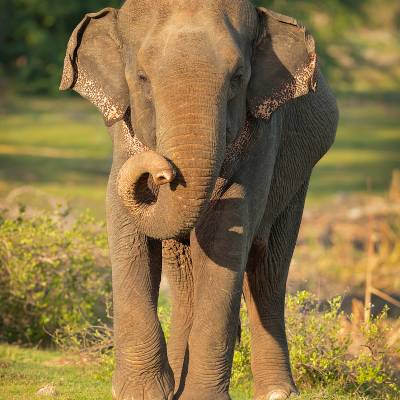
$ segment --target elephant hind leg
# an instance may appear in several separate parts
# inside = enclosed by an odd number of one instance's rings
[[[187,372],[188,362],[188,339],[192,325],[193,319],[193,279],[191,253],[189,244],[172,239],[163,241],[163,270],[167,277],[171,292],[172,313],[171,320],[170,335],[167,346],[169,362],[173,371],[175,380],[175,392],[179,392],[183,389],[184,381]]]
[[[259,400],[286,399],[297,390],[292,377],[285,328],[284,311],[286,284],[289,268],[296,242],[303,211],[305,198],[308,186],[308,180],[301,187],[283,211],[269,225],[265,220],[260,230],[261,236],[254,241],[249,255],[244,284],[244,294],[248,310],[251,336],[252,371],[254,379],[255,399]]]

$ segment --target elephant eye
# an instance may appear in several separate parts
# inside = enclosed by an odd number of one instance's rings
[[[243,71],[240,67],[232,76],[230,82],[230,86],[228,92],[228,98],[229,100],[235,97],[242,85],[243,79]]]
[[[146,100],[151,102],[152,100],[152,91],[149,79],[147,75],[141,70],[140,69],[137,73],[137,77],[139,85],[143,94],[144,95]]]
[[[233,83],[239,83],[241,82],[243,77],[243,73],[239,71],[240,72],[237,72],[232,76],[231,81]]]
[[[243,67],[239,66],[241,67],[236,68],[235,72],[232,74],[231,81],[232,83],[237,84],[241,83],[243,79]]]

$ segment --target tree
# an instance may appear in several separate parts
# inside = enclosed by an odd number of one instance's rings
[[[67,42],[72,31],[82,18],[85,13],[95,11],[107,6],[114,6],[118,7],[121,2],[117,0],[70,0],[66,2],[56,2],[49,0],[0,0],[0,79],[12,84],[16,91],[24,93],[47,94],[57,92]]]

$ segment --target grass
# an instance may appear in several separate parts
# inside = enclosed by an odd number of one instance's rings
[[[106,182],[111,162],[111,142],[100,116],[92,107],[81,99],[31,99],[25,102],[18,98],[2,117],[2,126],[0,132],[0,197],[7,196],[11,190],[21,186],[32,186],[59,199],[65,199],[77,208],[91,207],[97,216],[104,217],[104,202]]]
[[[80,209],[90,207],[99,218],[104,218],[104,199],[108,172],[111,162],[111,142],[99,113],[87,102],[79,98],[61,97],[54,99],[17,99],[3,109],[0,137],[0,197],[5,197],[14,189],[21,186],[32,186],[59,199],[65,199],[75,208]],[[366,192],[368,183],[373,192],[382,193],[388,189],[392,170],[400,167],[400,110],[396,102],[379,99],[354,101],[346,99],[340,102],[341,119],[335,145],[314,170],[308,200],[310,204],[328,199],[333,195],[349,192]],[[20,201],[32,201],[32,196],[20,197]]]
[[[26,349],[8,345],[0,345],[0,400],[33,400],[43,398],[35,393],[46,384],[53,384],[57,391],[56,400],[111,400],[111,384],[107,373],[101,370],[98,365],[89,363],[80,359],[76,356],[48,350]],[[363,400],[363,397],[353,397],[348,394],[342,394],[338,388],[327,387],[314,389],[303,393],[296,399],[301,400],[314,400],[318,399],[331,400],[349,400],[353,399]],[[248,397],[242,394],[240,388],[231,392],[234,400],[248,400]]]
[[[370,191],[381,194],[386,192],[389,186],[393,169],[400,168],[400,111],[397,102],[387,101],[382,100],[347,100],[339,101],[340,117],[340,122],[335,143],[330,151],[315,168],[311,181],[309,195],[311,202],[323,199],[328,199],[333,196],[342,193]]]
[[[96,366],[80,362],[78,358],[53,351],[42,351],[34,349],[24,349],[13,346],[0,345],[0,400],[32,400],[44,397],[36,394],[37,390],[50,383],[55,385],[58,394],[56,398],[60,400],[93,400],[111,400],[110,389],[110,383],[108,379],[100,379],[96,374]]]

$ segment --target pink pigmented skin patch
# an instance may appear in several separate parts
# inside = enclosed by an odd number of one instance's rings
[[[268,97],[263,100],[259,105],[255,107],[253,114],[256,118],[269,119],[274,111],[275,111],[282,105],[288,101],[306,94],[311,90],[315,91],[316,87],[315,75],[317,58],[315,53],[310,56],[308,64],[298,69],[294,75],[292,81],[285,82]]]
[[[124,115],[126,111],[124,107],[120,107],[108,96],[106,94],[100,85],[95,82],[84,69],[80,68],[79,71],[77,80],[74,86],[74,90],[75,90],[90,101],[100,110],[104,117],[105,121],[109,122],[114,121],[120,120]]]

